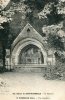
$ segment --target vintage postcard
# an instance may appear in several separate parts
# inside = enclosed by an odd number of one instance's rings
[[[0,100],[65,100],[65,0],[0,0]]]

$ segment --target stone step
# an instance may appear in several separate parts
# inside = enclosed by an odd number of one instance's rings
[[[26,67],[27,68],[32,67],[33,68],[37,68],[46,67],[48,65],[40,64],[19,64],[14,66],[18,68],[20,67],[25,68]]]
[[[14,65],[14,71],[19,72],[34,72],[39,73],[43,72],[43,70],[45,69],[45,65],[44,68],[42,64],[41,66],[39,65],[33,65],[35,66],[31,65],[22,65],[24,66],[20,65],[16,65],[15,67]]]

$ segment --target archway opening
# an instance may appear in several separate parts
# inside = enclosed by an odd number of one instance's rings
[[[32,44],[28,44],[30,45],[25,46],[21,51],[19,55],[19,59],[18,64],[44,64],[44,57],[40,49],[41,48],[39,48],[36,46]]]

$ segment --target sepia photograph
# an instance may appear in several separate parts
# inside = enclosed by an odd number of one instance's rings
[[[0,0],[0,99],[3,100],[65,100],[65,0]]]

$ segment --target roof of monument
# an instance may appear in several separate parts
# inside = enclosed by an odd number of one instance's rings
[[[19,34],[14,41],[12,45],[13,46],[15,46],[18,42],[24,40],[22,39],[30,38],[35,39],[41,42],[43,42],[44,39],[43,38],[32,26],[28,23],[27,24],[24,28]]]

